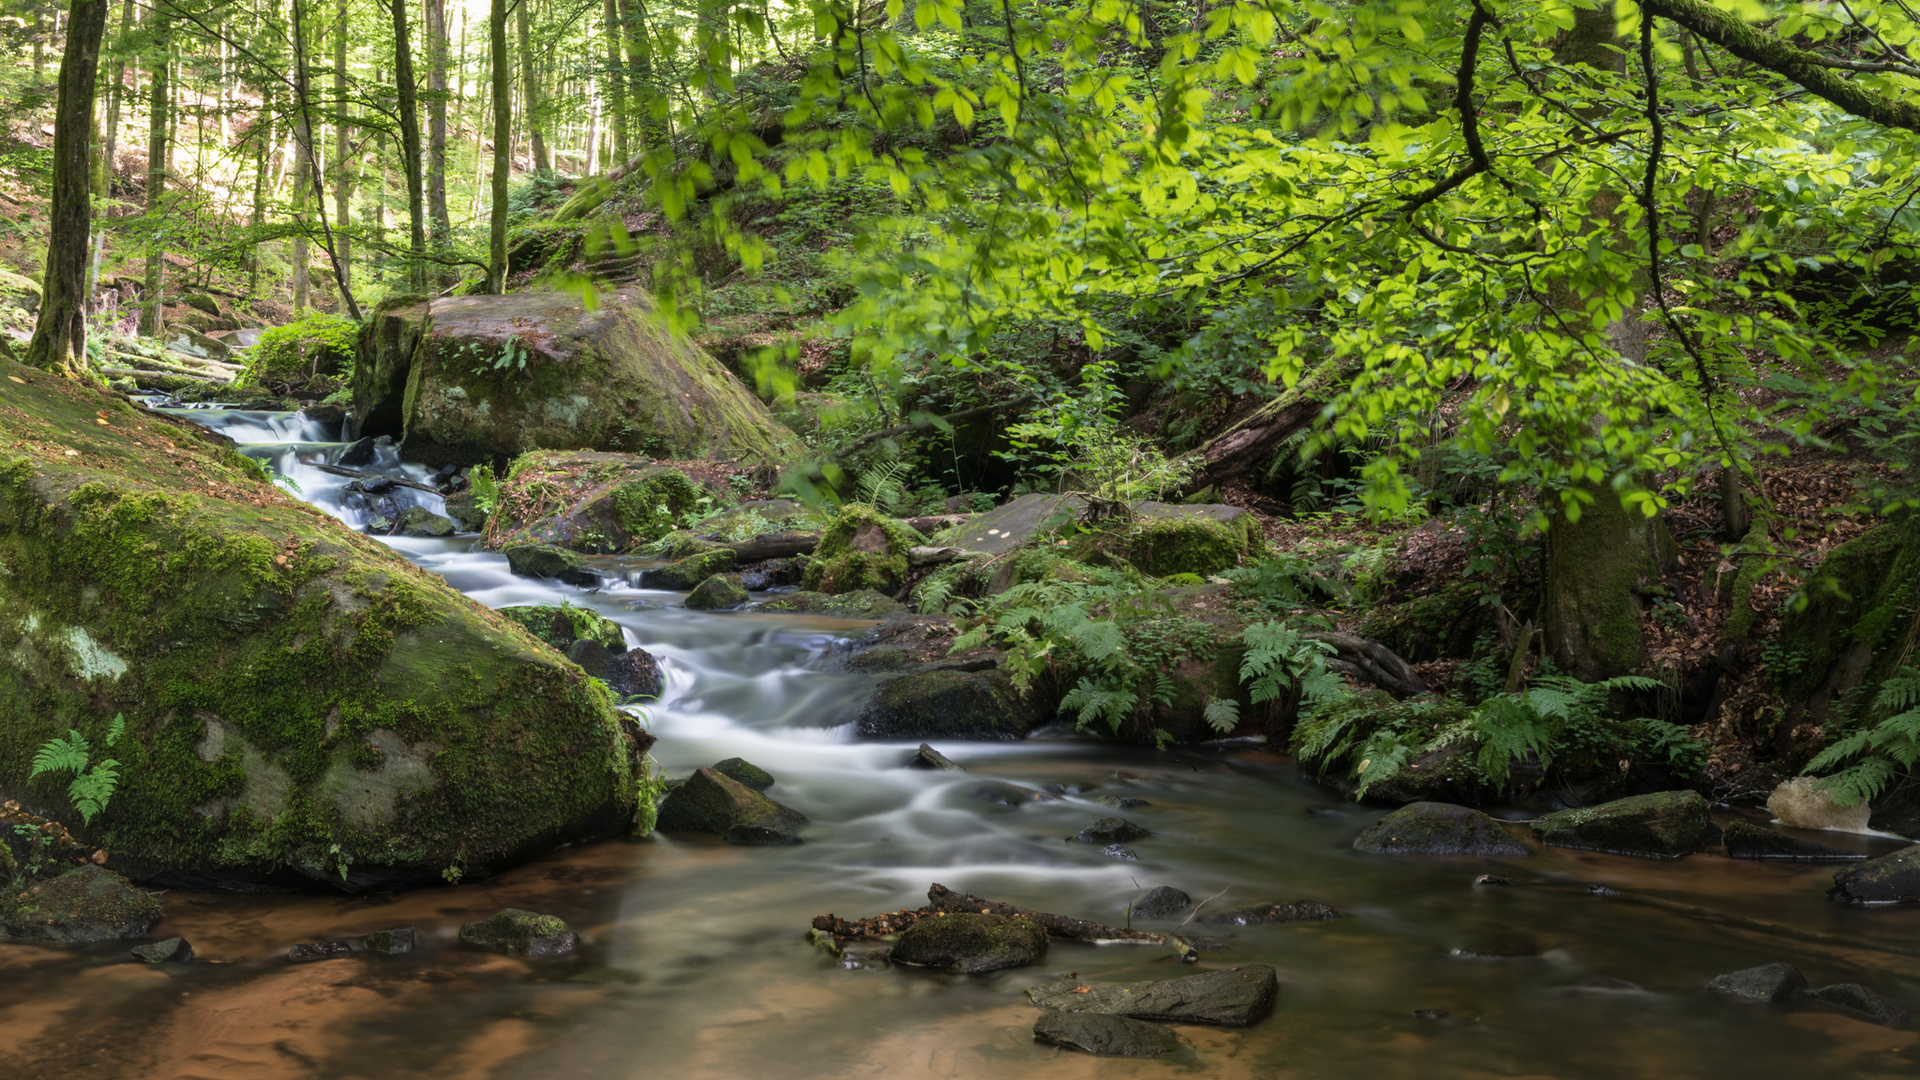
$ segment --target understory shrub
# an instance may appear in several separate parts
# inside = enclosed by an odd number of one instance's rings
[[[241,382],[284,393],[314,385],[316,379],[327,377],[350,378],[354,343],[359,328],[351,319],[310,310],[294,322],[262,332],[257,343],[247,354],[247,363]]]

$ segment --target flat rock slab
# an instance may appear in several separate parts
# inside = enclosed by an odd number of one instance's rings
[[[463,943],[491,951],[533,958],[557,957],[571,954],[579,944],[577,935],[566,922],[556,917],[514,908],[506,908],[487,919],[464,923],[458,935]]]
[[[131,955],[147,964],[180,963],[192,962],[194,955],[191,945],[182,937],[177,936],[133,947]]]
[[[1864,854],[1828,846],[1817,842],[1796,837],[1745,821],[1735,821],[1724,827],[1722,841],[1728,857],[1745,859],[1814,862],[1844,862],[1865,860]]]
[[[992,510],[935,534],[929,541],[935,547],[954,547],[970,552],[1000,554],[1011,550],[1038,532],[1054,524],[1077,517],[1087,504],[1079,496],[1036,494],[1021,495]],[[1191,505],[1141,501],[1130,505],[1137,517],[1152,519],[1197,518],[1236,528],[1247,510],[1222,504]]]
[[[1694,851],[1712,831],[1708,805],[1700,793],[1686,790],[1644,794],[1593,806],[1548,814],[1529,822],[1536,835],[1548,845],[1648,858],[1674,859]]]
[[[946,771],[964,771],[956,763],[926,743],[922,743],[914,753],[907,759],[906,766],[912,768]]]
[[[998,670],[973,671],[932,670],[891,680],[878,686],[855,724],[856,736],[865,739],[933,738],[979,740],[1013,740],[1024,738],[1040,718],[1026,695],[1014,686],[1009,676]]]
[[[1291,902],[1264,904],[1206,916],[1202,921],[1217,925],[1269,925],[1305,921],[1324,921],[1339,918],[1341,914],[1329,905],[1315,901],[1295,901]]]
[[[1710,990],[1727,997],[1751,1003],[1775,1003],[1794,998],[1806,985],[1806,979],[1796,966],[1786,963],[1774,963],[1722,974],[1707,983]]]
[[[1035,1005],[1065,1012],[1099,1013],[1148,1020],[1162,1020],[1244,1026],[1257,1022],[1270,1011],[1277,993],[1277,974],[1270,965],[1246,965],[1239,967],[1164,980],[1132,983],[1091,983],[1070,979],[1031,987],[1026,992]]]
[[[1142,839],[1152,835],[1149,830],[1117,817],[1101,818],[1071,837],[1065,838],[1070,842],[1104,844],[1122,843]]]
[[[1920,845],[1915,845],[1882,857],[1870,860],[1856,867],[1837,872],[1834,876],[1835,885],[1828,893],[1835,898],[1856,903],[1901,903],[1920,902]]]
[[[1902,1026],[1911,1019],[1905,1009],[1872,989],[1859,984],[1848,983],[1824,986],[1808,991],[1804,996],[1887,1026]]]
[[[1526,857],[1532,853],[1499,822],[1478,810],[1447,803],[1422,801],[1412,803],[1392,812],[1361,833],[1352,846],[1357,850],[1372,853],[1435,856]]]
[[[90,864],[46,880],[0,892],[0,934],[27,941],[79,948],[108,940],[142,938],[161,917],[161,906],[152,895],[129,884],[122,876]]]
[[[902,933],[890,956],[893,961],[914,966],[934,967],[958,973],[973,974],[1032,964],[1045,955],[1048,943],[1047,930],[1030,920],[1017,916],[967,913],[955,913],[920,919]]]
[[[1118,1015],[1048,1011],[1034,1023],[1033,1034],[1037,1040],[1102,1056],[1155,1057],[1178,1051],[1182,1046],[1181,1040],[1171,1031],[1145,1022]]]

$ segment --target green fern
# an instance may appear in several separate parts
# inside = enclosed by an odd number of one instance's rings
[[[1239,723],[1239,707],[1237,702],[1230,698],[1214,698],[1207,699],[1203,712],[1204,721],[1217,732],[1224,734],[1233,730]]]
[[[1875,710],[1899,710],[1873,726],[1840,739],[1809,761],[1804,772],[1811,775],[1837,769],[1821,785],[1837,805],[1850,806],[1875,798],[1899,775],[1911,772],[1920,755],[1920,670],[1905,668],[1884,682],[1874,701]]]
[[[40,747],[33,758],[29,779],[43,775],[74,774],[68,788],[69,800],[87,825],[105,809],[118,785],[120,763],[112,759],[91,763],[94,748],[80,731],[70,729],[67,738],[51,740]],[[124,714],[117,714],[109,725],[103,748],[111,748],[125,732]]]
[[[1077,685],[1062,698],[1060,710],[1076,714],[1076,729],[1083,729],[1095,721],[1104,720],[1112,732],[1117,734],[1127,718],[1132,714],[1138,702],[1137,695],[1129,691],[1100,685],[1090,678],[1083,677]]]

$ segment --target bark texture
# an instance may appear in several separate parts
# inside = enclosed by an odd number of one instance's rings
[[[107,0],[74,0],[69,16],[64,54],[59,76],[54,139],[49,244],[43,286],[44,294],[34,335],[28,350],[28,363],[45,370],[76,377],[86,369],[85,336],[86,270],[91,230],[90,194],[91,164],[90,146],[98,62],[108,9]]]

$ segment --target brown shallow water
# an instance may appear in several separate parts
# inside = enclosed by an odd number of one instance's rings
[[[662,660],[669,686],[649,718],[673,774],[739,754],[780,778],[770,794],[810,816],[804,846],[747,849],[689,837],[600,843],[569,849],[488,880],[377,898],[168,892],[157,936],[186,935],[199,957],[193,965],[147,968],[115,946],[83,954],[0,945],[0,1080],[337,1078],[781,1080],[811,1078],[1405,1078],[1911,1077],[1920,1069],[1920,1036],[1811,1006],[1738,1007],[1703,992],[1718,972],[1785,959],[1815,983],[1861,981],[1920,1013],[1920,909],[1848,909],[1825,898],[1832,867],[1747,863],[1697,855],[1670,864],[1561,851],[1511,861],[1363,856],[1350,843],[1381,811],[1346,805],[1278,755],[1250,746],[1156,752],[1056,734],[1019,744],[939,744],[969,772],[931,773],[900,768],[907,746],[850,743],[843,728],[871,682],[824,663],[854,625],[797,618],[684,612],[669,595],[612,587],[594,594],[510,577],[502,559],[441,541],[398,541],[397,548],[492,606],[571,599],[601,609]],[[920,904],[931,882],[1029,907],[1115,922],[1146,888],[1171,883],[1218,910],[1270,901],[1321,899],[1346,913],[1336,922],[1200,930],[1214,946],[1200,968],[1259,961],[1281,972],[1275,1013],[1249,1030],[1180,1026],[1189,1051],[1157,1062],[1100,1059],[1035,1044],[1023,988],[1067,971],[1091,978],[1157,978],[1192,973],[1161,948],[1056,944],[1040,966],[975,977],[834,963],[800,938],[815,913],[855,916]],[[456,928],[509,905],[569,920],[586,942],[577,958],[533,963],[462,949]],[[1126,863],[1060,839],[1114,810],[1093,800],[1104,793],[1148,799],[1123,815],[1155,831]],[[411,955],[288,963],[288,945],[412,924],[420,945]],[[340,482],[295,460],[336,449],[291,446],[270,450],[322,507]],[[1065,794],[1011,808],[978,797],[993,782]],[[1454,956],[1518,938],[1532,955],[1498,960]],[[1828,834],[1823,841],[1880,853],[1895,844]],[[1473,883],[1484,872],[1547,883],[1498,887]],[[1639,989],[1583,988],[1591,980],[1627,980]]]

